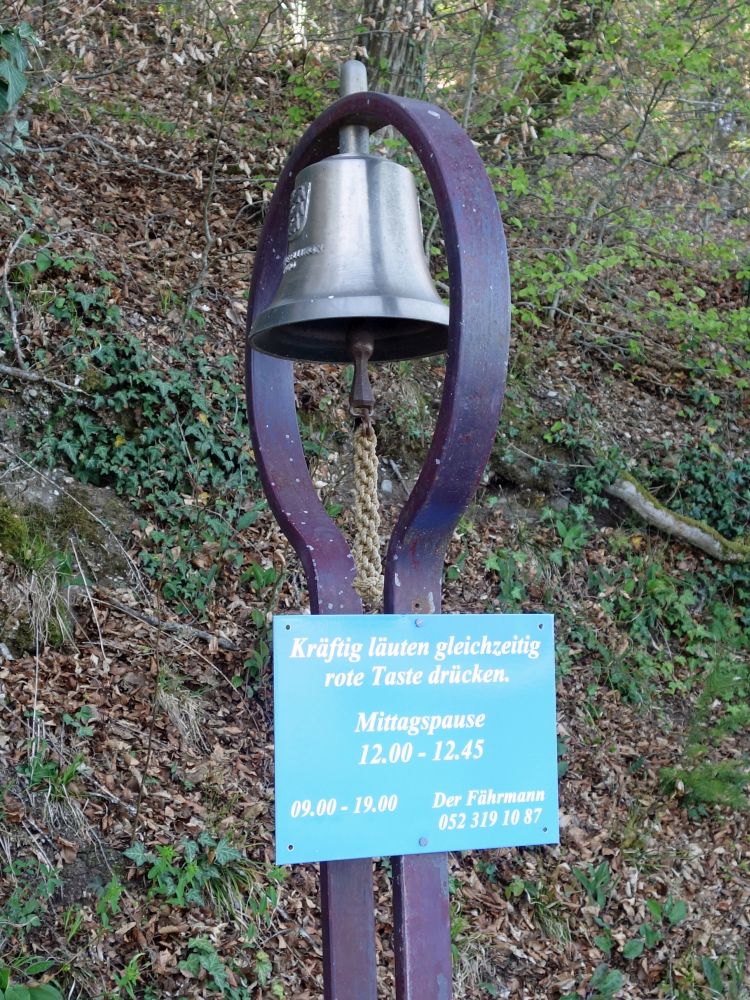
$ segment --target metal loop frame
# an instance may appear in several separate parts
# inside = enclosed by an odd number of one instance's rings
[[[442,400],[427,457],[391,537],[386,560],[384,604],[385,613],[439,613],[442,571],[447,545],[476,488],[493,444],[505,387],[509,341],[510,299],[506,244],[496,198],[480,158],[464,130],[442,109],[424,102],[363,91],[338,100],[309,127],[287,161],[271,202],[256,253],[248,314],[248,332],[256,315],[269,305],[280,282],[287,245],[287,218],[295,176],[307,165],[338,152],[339,130],[344,125],[366,126],[372,131],[390,124],[404,136],[418,156],[434,194],[446,245],[450,290],[449,342]],[[301,560],[308,584],[312,614],[362,614],[362,603],[353,588],[355,570],[349,544],[323,508],[308,471],[296,418],[293,362],[246,350],[248,412],[256,461],[271,510]],[[451,964],[447,856],[440,853],[394,858],[394,926],[397,1000],[450,1000]],[[325,1000],[376,1000],[372,873],[371,859],[321,864]]]

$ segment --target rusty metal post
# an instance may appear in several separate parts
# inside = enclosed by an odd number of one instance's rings
[[[504,391],[509,337],[509,286],[505,242],[495,196],[478,155],[465,133],[444,110],[425,103],[367,91],[342,98],[312,123],[287,162],[271,203],[255,260],[248,323],[269,304],[281,278],[289,203],[295,176],[304,166],[337,152],[340,127],[347,125],[376,129],[391,124],[404,135],[418,155],[434,193],[446,243],[451,296],[449,342],[443,397],[433,439],[420,475],[393,532],[386,561],[385,606],[386,613],[440,613],[442,568],[447,544],[478,483],[493,442]],[[323,509],[307,470],[295,414],[292,363],[248,350],[247,355],[248,409],[256,458],[270,507],[301,560],[308,582],[313,613],[361,613],[362,605],[353,589],[354,567],[346,541]],[[451,996],[451,961],[447,861],[444,853],[394,858],[396,1000],[448,1000]],[[371,860],[321,864],[325,1000],[373,1000],[377,996]]]

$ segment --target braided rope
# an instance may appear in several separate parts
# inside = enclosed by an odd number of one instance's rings
[[[383,588],[381,568],[379,529],[380,519],[378,492],[378,472],[377,439],[373,426],[365,419],[357,425],[354,436],[355,514],[356,532],[353,547],[353,552],[356,568],[355,589],[362,599],[375,604],[380,600]]]

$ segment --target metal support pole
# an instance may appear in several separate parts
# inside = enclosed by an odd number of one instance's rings
[[[314,614],[330,612],[362,614],[362,603],[353,588],[354,566],[347,544],[321,504],[308,474],[296,418],[292,363],[250,351],[247,355],[250,416],[256,459],[271,508],[302,561],[310,589],[311,609]],[[321,910],[323,927],[325,1000],[376,1000],[376,968],[374,944],[374,907],[371,859],[321,863]],[[260,275],[261,287],[257,293],[262,301],[263,260],[268,260],[270,239],[256,261],[256,275]],[[324,560],[317,558],[317,552],[326,552]]]
[[[338,151],[340,129],[351,126],[371,130],[392,124],[413,145],[433,189],[446,244],[451,295],[449,342],[444,389],[435,431],[423,468],[391,538],[385,568],[385,612],[422,614],[439,613],[444,554],[456,524],[472,498],[492,446],[504,390],[507,365],[510,299],[505,241],[494,192],[470,139],[445,111],[426,103],[363,91],[343,97],[310,126],[286,164],[270,206],[255,260],[248,324],[269,305],[280,279],[286,243],[288,209],[295,175],[305,166]],[[361,613],[361,602],[352,588],[355,570],[347,544],[321,504],[307,470],[296,420],[291,362],[247,351],[248,408],[256,458],[271,508],[302,562],[310,592],[312,613]],[[452,993],[447,858],[443,853],[394,858],[396,1000],[449,1000]],[[376,993],[371,864],[370,860],[321,864],[321,895],[325,955],[325,1000],[374,1000]]]

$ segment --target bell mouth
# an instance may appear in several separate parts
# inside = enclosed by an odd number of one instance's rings
[[[304,317],[296,322],[292,314],[296,311],[287,304],[281,304],[266,311],[259,317],[262,322],[251,331],[249,343],[251,347],[261,352],[286,359],[341,363],[352,363],[347,337],[354,327],[371,333],[374,339],[373,362],[411,359],[443,353],[447,350],[449,308],[442,303],[400,299],[389,304],[388,300],[374,297],[345,302],[338,298],[337,303],[344,315],[330,316],[330,300],[321,300],[317,309],[315,301],[304,304]],[[399,314],[402,308],[410,314],[406,317]],[[389,305],[395,315],[388,315]]]

